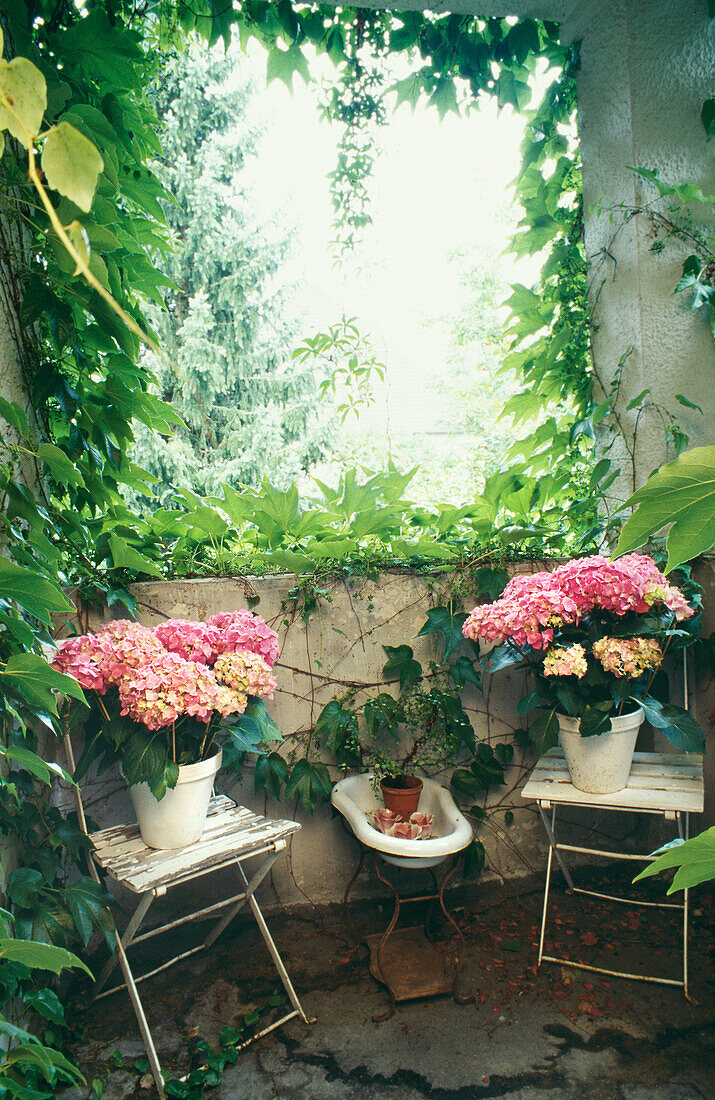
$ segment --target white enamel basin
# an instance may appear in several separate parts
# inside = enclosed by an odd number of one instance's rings
[[[331,802],[346,819],[358,840],[366,846],[379,852],[386,861],[401,867],[414,868],[435,866],[449,856],[464,849],[472,840],[473,832],[469,823],[457,807],[450,793],[436,782],[425,778],[418,808],[419,812],[434,816],[431,839],[425,840],[411,840],[387,836],[372,826],[368,818],[369,814],[383,806],[371,785],[371,773],[344,778],[332,789]]]

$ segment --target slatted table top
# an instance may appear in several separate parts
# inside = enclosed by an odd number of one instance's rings
[[[205,833],[198,842],[180,849],[158,850],[147,847],[142,840],[136,823],[115,826],[90,834],[95,847],[94,859],[112,877],[136,893],[142,893],[160,886],[170,886],[192,877],[227,865],[236,860],[268,850],[279,840],[286,838],[301,827],[297,822],[285,820],[270,820],[236,804],[228,796],[217,795],[210,801]]]
[[[703,759],[701,754],[681,754],[635,753],[627,786],[621,791],[601,795],[580,791],[571,784],[563,750],[559,746],[549,750],[538,762],[522,793],[524,799],[605,807],[621,809],[702,813],[704,805]]]

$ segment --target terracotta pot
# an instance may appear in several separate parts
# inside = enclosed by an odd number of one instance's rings
[[[390,780],[396,777],[385,777],[380,783],[385,808],[393,811],[406,818],[417,810],[423,786],[422,780],[412,774],[400,777],[404,785],[399,787],[392,786]]]

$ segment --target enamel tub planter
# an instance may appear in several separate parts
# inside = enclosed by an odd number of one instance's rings
[[[432,820],[430,839],[409,839],[398,836],[388,836],[373,825],[374,814],[382,808],[374,790],[372,773],[345,778],[337,783],[331,795],[331,803],[345,818],[359,842],[379,853],[386,862],[402,868],[430,868],[438,865],[446,859],[467,847],[473,838],[472,827],[457,807],[449,791],[432,780],[424,779],[420,802],[421,813]]]
[[[598,734],[584,736],[579,732],[580,719],[562,714],[556,714],[559,726],[559,741],[563,749],[572,785],[581,791],[597,794],[613,793],[624,789],[628,781],[638,733],[644,718],[644,711],[639,708],[633,712],[611,718],[611,729]]]

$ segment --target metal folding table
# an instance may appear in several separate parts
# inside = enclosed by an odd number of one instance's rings
[[[635,753],[627,786],[622,791],[600,795],[582,792],[571,784],[562,748],[556,746],[541,758],[522,792],[522,798],[536,800],[549,842],[538,963],[550,962],[619,977],[682,987],[688,998],[688,938],[689,890],[683,890],[683,902],[658,902],[614,895],[575,886],[562,852],[570,852],[641,863],[652,860],[655,856],[599,849],[559,842],[556,837],[557,807],[564,806],[612,811],[626,811],[663,817],[665,821],[674,822],[678,837],[688,839],[690,813],[702,813],[704,801],[703,758],[700,754]],[[682,980],[650,975],[622,972],[544,953],[551,875],[554,856],[564,874],[569,892],[586,895],[614,902],[682,911],[683,953]]]

